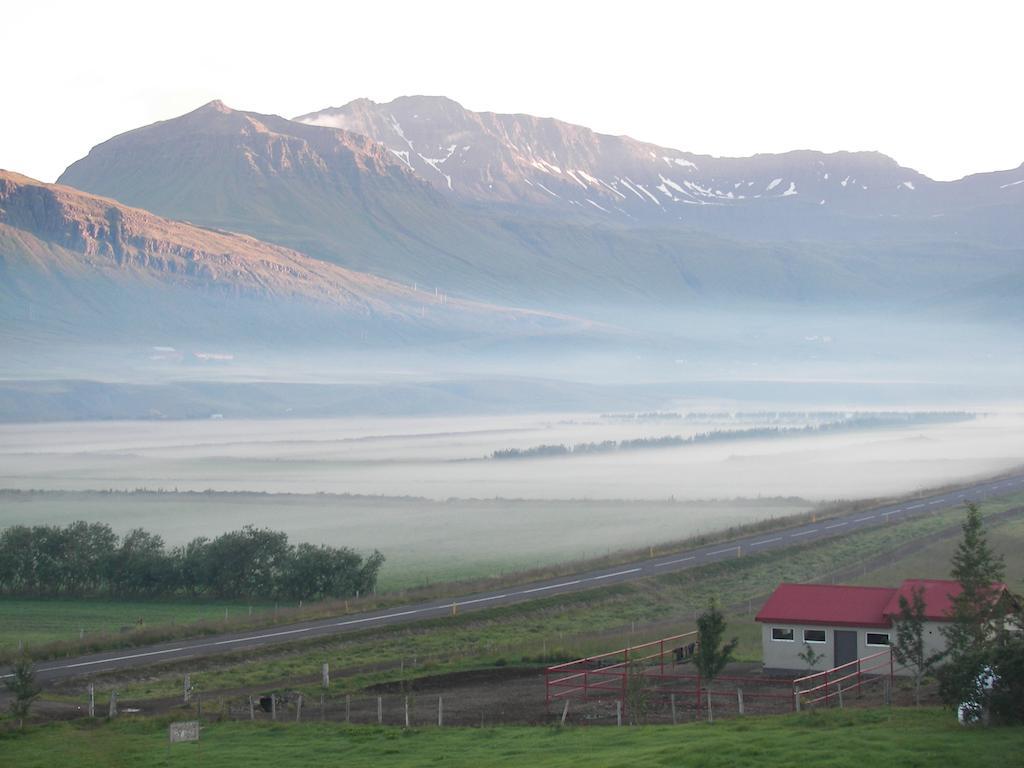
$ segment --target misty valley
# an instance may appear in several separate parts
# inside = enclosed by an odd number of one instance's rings
[[[489,766],[1016,766],[1024,721],[1024,167],[1020,162],[1019,7],[793,3],[522,3],[511,9],[480,4],[179,3],[57,0],[4,7],[5,112],[0,124],[0,767],[203,765]]]
[[[293,540],[318,542],[386,555],[379,582],[385,588],[413,586],[456,578],[477,578],[667,543],[772,518],[796,514],[833,501],[891,497],[1007,471],[1018,465],[1024,419],[1018,412],[718,411],[702,410],[629,413],[247,421],[125,422],[1,425],[0,526],[37,522],[64,524],[77,520],[109,523],[119,534],[141,526],[175,545],[251,525],[285,531]],[[627,445],[617,450],[587,450],[585,446]],[[538,445],[561,446],[561,452],[537,451]],[[513,450],[519,458],[500,459]]]

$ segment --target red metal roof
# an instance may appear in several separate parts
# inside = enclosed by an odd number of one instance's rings
[[[935,621],[951,620],[952,598],[962,591],[961,585],[953,580],[907,579],[897,588],[838,585],[781,583],[775,590],[755,618],[761,622],[869,627],[891,627],[891,616],[899,614],[899,598],[902,594],[910,601],[913,587],[922,586],[925,591],[925,619]],[[993,595],[1001,594],[1006,588],[1005,584],[992,584]]]
[[[886,607],[884,613],[888,616],[898,615],[900,611],[899,598],[902,594],[909,602],[912,597],[912,590],[917,587],[922,587],[924,591],[925,611],[925,619],[933,621],[947,621],[951,619],[952,609],[952,599],[962,592],[962,587],[959,582],[952,580],[908,579],[903,582]],[[994,597],[1006,589],[1005,584],[998,583],[991,586]]]
[[[890,621],[885,613],[885,608],[897,592],[895,588],[835,585],[782,583],[778,586],[755,618],[761,622],[869,627],[890,627]]]

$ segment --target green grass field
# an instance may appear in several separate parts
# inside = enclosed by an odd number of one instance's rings
[[[831,768],[863,768],[867,766],[962,766],[1006,768],[1020,763],[1024,739],[1024,728],[965,729],[957,725],[953,714],[935,709],[899,710],[829,711],[661,727],[593,727],[571,728],[531,727],[402,729],[313,723],[289,724],[212,723],[204,726],[200,744],[167,744],[167,719],[124,719],[116,721],[58,723],[0,734],[0,763],[21,768],[48,768],[55,765],[104,768],[200,765],[210,768],[255,765],[294,766],[384,766],[391,768],[439,764],[452,767],[579,766],[700,766],[704,767],[827,766]]]
[[[797,558],[779,554],[744,560],[743,564],[727,563],[647,583],[641,588],[631,588],[629,600],[614,601],[612,616],[595,617],[601,630],[630,623],[652,623],[702,608],[712,596],[727,605],[765,594],[766,586],[782,580],[814,580],[834,570],[958,521],[961,511],[949,510],[937,515],[888,528],[856,534],[825,544],[799,550]],[[206,622],[217,627],[227,609],[229,618],[249,623],[247,605],[212,601],[199,603],[95,601],[91,600],[37,600],[1,598],[0,603],[0,655],[14,651],[22,641],[29,647],[55,641],[75,642],[84,628],[86,640],[100,633],[120,633],[125,627],[137,627],[140,617],[145,627],[151,629],[164,625]],[[911,573],[926,577],[944,577],[955,540],[926,555],[918,555],[887,570],[871,572],[872,583],[895,583]],[[1013,563],[1008,579],[1014,588],[1024,587],[1024,564],[1012,556],[1016,545],[1024,541],[1023,523],[992,539]],[[1024,502],[1024,493],[983,505],[984,513],[997,512]],[[254,606],[255,618],[272,624],[272,606]],[[680,593],[658,587],[664,583],[686,588]],[[558,626],[549,639],[572,631]],[[173,636],[182,636],[184,630],[177,630]],[[517,641],[512,639],[504,645],[514,645]]]
[[[0,652],[17,648],[19,642],[34,645],[60,640],[75,641],[83,629],[86,639],[95,634],[135,630],[139,626],[182,624],[203,621],[223,621],[226,609],[229,617],[248,616],[248,607],[236,603],[212,602],[194,603],[141,601],[134,602],[60,599],[56,600],[41,600],[2,598],[0,602]],[[266,606],[255,606],[254,611],[267,611]]]
[[[949,564],[959,541],[958,537],[954,537],[931,545],[892,564],[872,571],[856,582],[871,585],[895,585],[910,574],[923,578],[949,578]],[[1003,556],[1006,569],[1005,581],[1016,594],[1024,591],[1024,517],[1001,523],[988,529],[988,540],[994,551]]]
[[[143,679],[108,677],[97,682],[104,691],[115,686],[123,697],[143,699],[176,695],[185,670],[206,691],[245,687],[256,690],[289,678],[301,689],[303,678],[314,681],[323,660],[329,661],[339,686],[350,691],[371,683],[394,679],[401,661],[414,666],[416,675],[492,665],[500,659],[515,663],[581,656],[694,628],[694,615],[713,597],[728,607],[761,596],[781,580],[802,581],[820,580],[839,569],[854,567],[871,557],[962,520],[961,510],[950,511],[881,529],[867,531],[797,549],[718,563],[704,568],[635,583],[401,627],[396,627],[265,651],[257,657],[246,655],[222,657],[150,670]],[[760,660],[760,630],[746,610],[730,612],[730,633],[740,637],[739,659],[749,661]],[[906,576],[948,576],[949,558],[931,555],[928,569],[914,564],[922,553],[915,553],[909,563],[886,564],[887,574],[880,582],[894,584]],[[999,527],[990,538],[1011,553],[1015,544],[1002,527],[1017,529],[1016,522]],[[985,513],[998,512],[1018,502],[1020,498],[985,504]],[[851,581],[876,579],[870,571]]]

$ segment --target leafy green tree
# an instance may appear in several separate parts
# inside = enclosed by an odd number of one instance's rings
[[[709,690],[713,681],[732,659],[739,638],[733,638],[727,642],[723,642],[727,625],[723,614],[713,600],[709,602],[707,610],[699,616],[697,623],[698,627],[698,647],[694,655],[694,663]],[[711,715],[709,710],[709,720]]]
[[[112,592],[119,596],[155,596],[173,591],[168,588],[173,578],[173,570],[166,554],[162,537],[137,527],[125,535],[119,548],[114,552],[109,561],[109,581]]]
[[[968,503],[966,519],[962,525],[962,538],[952,560],[952,576],[962,586],[962,592],[953,598],[952,621],[942,630],[947,642],[947,651],[954,657],[985,643],[1000,609],[991,588],[992,584],[1001,581],[1005,572],[1003,560],[992,551],[984,531],[983,521],[978,506],[974,503]]]
[[[248,526],[210,540],[201,537],[167,551],[162,537],[138,528],[119,539],[107,524],[75,522],[63,528],[51,526],[12,526],[0,531],[0,594],[24,596],[93,595],[105,594],[117,598],[213,594],[227,599],[289,597],[302,600],[346,596],[373,591],[384,558],[378,551],[365,558],[351,549],[308,544],[290,545],[286,533]]]
[[[283,592],[293,599],[321,599],[354,595],[358,591],[364,594],[373,589],[382,556],[375,552],[364,564],[362,556],[350,549],[303,543],[294,548],[283,583]],[[372,571],[372,575],[367,572],[368,566]]]
[[[1007,634],[994,650],[991,656],[992,667],[996,674],[996,679],[990,695],[989,703],[993,722],[1000,724],[1013,725],[1024,725],[1024,635],[1018,632]]]
[[[12,697],[9,705],[13,716],[19,720],[19,728],[23,728],[24,720],[29,714],[32,704],[42,691],[35,683],[34,672],[31,662],[27,657],[21,656],[15,661],[10,678],[5,679],[5,684]]]
[[[1005,571],[1003,560],[992,551],[984,531],[983,519],[976,504],[968,503],[965,521],[962,525],[962,537],[952,561],[952,575],[961,585],[962,591],[952,599],[951,621],[941,630],[946,640],[947,663],[938,670],[940,696],[945,704],[954,708],[964,704],[978,716],[984,707],[984,693],[977,682],[991,666],[993,651],[1005,640],[1006,630],[1004,622],[1006,603],[993,592],[992,585],[1002,579]]]
[[[942,657],[942,653],[927,654],[925,646],[924,635],[926,608],[923,587],[917,586],[912,589],[910,601],[903,595],[899,596],[900,614],[893,620],[896,637],[892,647],[893,657],[898,663],[911,670],[913,676],[915,705],[920,705],[920,697],[921,683],[924,677],[931,672],[934,666]]]

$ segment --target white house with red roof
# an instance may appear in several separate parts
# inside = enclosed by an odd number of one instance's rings
[[[923,588],[925,605],[924,638],[926,653],[944,650],[946,642],[940,628],[951,620],[952,599],[963,590],[957,581],[913,579],[904,581],[898,588],[815,584],[781,583],[769,598],[755,618],[761,624],[764,667],[767,673],[807,672],[808,664],[799,656],[810,645],[821,658],[813,668],[817,672],[883,651],[895,641],[894,619],[900,612],[899,597],[903,596],[909,601],[915,587]],[[996,593],[1005,592],[1005,584],[992,585]],[[897,675],[905,671],[896,666]]]

